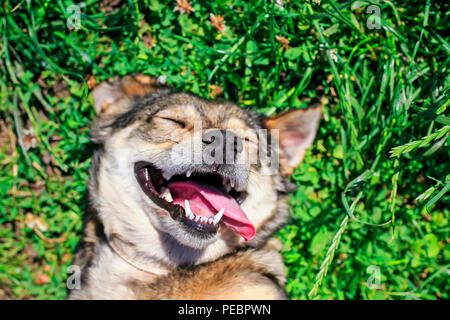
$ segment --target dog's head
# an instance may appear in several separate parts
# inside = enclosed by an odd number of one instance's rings
[[[178,93],[146,76],[139,75],[123,77],[119,82],[101,84],[93,92],[94,104],[98,117],[91,130],[92,139],[103,147],[95,154],[89,187],[92,200],[104,225],[106,233],[118,233],[143,251],[164,251],[164,255],[182,263],[193,263],[216,258],[245,243],[257,245],[279,228],[288,213],[281,197],[288,191],[287,177],[303,158],[306,149],[311,145],[317,129],[320,113],[319,107],[297,110],[267,118],[224,100],[206,100],[193,95]]]

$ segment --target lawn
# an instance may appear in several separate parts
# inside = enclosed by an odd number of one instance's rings
[[[1,5],[0,26],[0,299],[64,299],[67,294],[65,280],[81,232],[90,158],[94,145],[90,142],[88,125],[95,116],[89,91],[101,81],[132,73],[162,76],[175,88],[211,98],[224,97],[268,116],[289,108],[303,108],[318,101],[323,103],[323,117],[315,143],[291,178],[299,187],[290,197],[292,221],[277,234],[284,244],[283,253],[288,274],[287,292],[294,299],[449,299],[450,287],[450,199],[449,36],[445,33],[449,26],[448,4],[444,1],[286,1],[162,1],[86,0],[81,4],[60,0],[6,1]]]

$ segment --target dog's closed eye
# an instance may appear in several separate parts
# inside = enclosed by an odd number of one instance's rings
[[[186,123],[182,121],[175,119],[167,117],[157,116],[154,117],[156,118],[168,121],[173,123],[179,126],[179,127],[184,129],[186,127]]]

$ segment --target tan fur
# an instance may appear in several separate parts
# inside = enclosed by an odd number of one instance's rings
[[[283,288],[279,285],[274,285],[274,279],[281,284],[285,283],[284,268],[278,251],[263,249],[258,250],[250,249],[217,260],[214,262],[175,272],[150,284],[142,283],[134,283],[136,297],[140,299],[183,299],[206,300],[217,300],[244,299],[248,300],[265,299],[287,299]]]

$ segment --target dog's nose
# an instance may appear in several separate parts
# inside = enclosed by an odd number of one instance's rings
[[[227,130],[219,129],[212,129],[205,132],[202,137],[204,158],[208,164],[222,164],[226,163],[228,164],[236,162],[238,156],[243,150],[242,140],[231,131]]]

